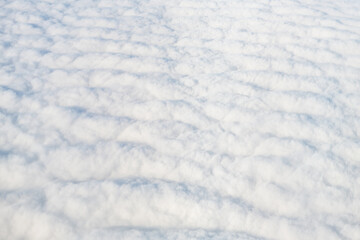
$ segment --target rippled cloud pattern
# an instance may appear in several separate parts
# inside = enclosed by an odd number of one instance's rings
[[[2,0],[0,11],[0,239],[214,239],[360,239],[360,6],[358,1],[301,0],[78,0]]]

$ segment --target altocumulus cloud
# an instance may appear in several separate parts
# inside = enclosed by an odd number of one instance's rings
[[[0,239],[322,239],[360,239],[360,8],[356,1],[258,0],[172,0],[166,1],[152,0],[130,1],[100,0],[59,1],[3,0],[0,6]]]

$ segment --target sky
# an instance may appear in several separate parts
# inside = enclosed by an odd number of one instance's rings
[[[140,239],[285,239],[360,239],[360,6],[357,0],[279,0],[75,0],[1,0],[0,8],[0,239]]]

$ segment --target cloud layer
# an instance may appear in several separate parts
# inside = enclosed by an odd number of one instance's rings
[[[302,1],[169,0],[120,1],[110,0],[49,1],[14,0],[1,3],[0,14],[0,176],[0,239],[330,239],[360,239],[360,8],[355,1]]]

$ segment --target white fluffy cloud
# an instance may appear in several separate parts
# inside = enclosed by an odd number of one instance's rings
[[[117,1],[113,0],[87,1],[14,0],[2,2],[0,11],[0,239],[360,239],[360,217],[360,8],[355,1],[302,1],[169,0]]]

